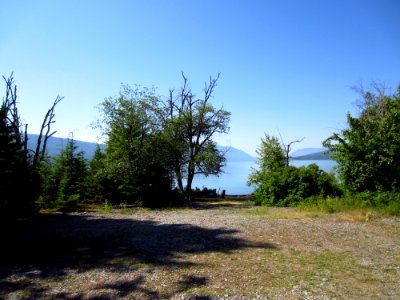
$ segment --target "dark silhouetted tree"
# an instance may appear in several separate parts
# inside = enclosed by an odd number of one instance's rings
[[[35,211],[35,199],[39,196],[41,188],[41,179],[38,166],[46,151],[46,142],[50,134],[51,126],[54,122],[54,110],[56,105],[62,98],[58,97],[45,117],[42,128],[47,127],[47,132],[40,131],[39,140],[44,140],[44,143],[38,142],[36,151],[30,152],[27,148],[27,124],[22,125],[17,106],[17,89],[13,79],[13,74],[7,79],[3,77],[6,84],[6,91],[0,109],[0,193],[1,197],[0,204],[0,213],[7,218],[12,218],[20,216],[25,216]]]
[[[99,145],[97,145],[93,156],[89,164],[89,173],[87,182],[88,186],[88,191],[87,196],[89,201],[92,201],[96,203],[103,202],[109,198],[110,188],[111,184],[109,179],[107,178],[105,160],[106,156]]]
[[[73,138],[69,139],[65,148],[61,151],[59,156],[55,162],[56,173],[58,177],[58,181],[57,198],[55,202],[55,207],[62,211],[73,211],[77,209],[79,204],[83,201],[86,191],[86,179],[88,174],[87,163],[85,160],[83,151],[78,151],[78,149]]]

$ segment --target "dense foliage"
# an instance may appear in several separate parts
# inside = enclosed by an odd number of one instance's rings
[[[83,156],[83,152],[78,150],[73,139],[68,139],[66,145],[61,151],[58,157],[48,158],[41,163],[40,172],[42,179],[42,184],[41,193],[37,201],[37,205],[42,208],[55,208],[61,211],[75,211],[84,200],[87,193],[88,167],[86,161]]]
[[[104,159],[103,182],[108,184],[106,191],[110,202],[122,202],[148,206],[163,206],[170,200],[173,188],[172,163],[168,156],[163,155],[168,147],[163,136],[163,127],[164,113],[160,101],[151,89],[132,88],[125,85],[117,98],[108,98],[102,103],[100,108],[103,117],[101,121],[102,129],[107,141],[107,146]]]
[[[278,206],[290,206],[295,205],[304,199],[315,196],[321,196],[323,197],[335,195],[339,195],[340,191],[337,186],[333,175],[329,174],[322,170],[315,164],[302,167],[298,167],[290,166],[272,171],[267,174],[262,182],[255,191],[255,203],[259,205]]]
[[[230,113],[222,109],[217,109],[209,103],[218,79],[211,79],[205,86],[203,98],[197,99],[192,92],[184,75],[184,85],[176,95],[171,90],[169,98],[164,101],[151,89],[122,85],[119,97],[105,99],[100,106],[102,116],[98,123],[103,131],[106,141],[106,150],[97,149],[92,160],[88,163],[84,158],[83,153],[78,150],[73,139],[68,140],[67,144],[58,157],[48,157],[45,152],[48,139],[56,132],[51,132],[51,126],[54,122],[54,108],[63,98],[58,96],[44,118],[35,149],[27,149],[27,126],[22,126],[17,107],[16,88],[11,77],[6,80],[6,95],[2,102],[0,112],[0,211],[3,216],[20,216],[33,212],[38,208],[52,208],[64,211],[76,210],[83,202],[120,203],[127,203],[155,207],[179,203],[184,199],[190,199],[192,180],[196,174],[219,174],[225,161],[224,153],[218,150],[213,139],[215,134],[227,132]]]
[[[78,150],[73,139],[69,139],[65,148],[61,152],[55,162],[56,172],[59,177],[59,182],[55,207],[60,210],[65,211],[74,211],[78,206],[78,204],[84,200],[84,196],[86,192],[86,179],[88,174],[87,163],[83,156],[83,152]]]
[[[250,185],[254,185],[256,186],[260,184],[265,180],[269,173],[279,170],[283,169],[286,165],[285,159],[285,155],[281,145],[276,137],[265,134],[265,137],[261,139],[261,144],[256,151],[257,155],[257,161],[258,169],[252,169],[249,176],[248,183]]]
[[[378,93],[368,92],[362,92],[363,97],[362,108],[359,117],[354,117],[349,114],[347,118],[349,127],[341,132],[334,134],[323,143],[329,149],[332,154],[332,158],[338,162],[338,166],[337,170],[341,180],[346,189],[351,192],[378,191],[383,191],[400,192],[400,87],[395,95],[389,96],[385,95],[381,89]]]
[[[133,88],[127,85],[123,85],[118,97],[105,99],[100,106],[102,116],[98,124],[105,136],[107,146],[105,152],[103,171],[98,172],[97,179],[101,178],[106,195],[102,198],[112,202],[123,202],[149,206],[163,206],[178,201],[183,198],[188,200],[192,191],[192,182],[195,174],[216,175],[220,173],[225,160],[223,152],[219,151],[213,139],[215,134],[227,132],[230,113],[222,109],[217,109],[212,106],[209,101],[216,86],[217,79],[210,78],[210,82],[205,86],[203,98],[197,100],[189,87],[187,79],[183,76],[185,82],[179,93],[175,96],[174,92],[170,91],[170,98],[165,101],[155,94],[155,90],[137,86]]]
[[[111,194],[110,187],[111,186],[110,181],[107,177],[105,169],[105,154],[102,150],[98,144],[92,158],[89,163],[89,168],[87,182],[87,190],[86,197],[89,202],[98,203],[103,203],[109,199]]]
[[[255,203],[259,205],[280,206],[288,206],[295,205],[308,197],[319,196],[325,197],[329,195],[339,195],[340,191],[332,174],[327,173],[314,164],[304,167],[287,166],[286,159],[285,150],[276,137],[271,137],[265,134],[265,138],[261,140],[261,146],[257,149],[258,159],[257,161],[259,169],[253,169],[249,176],[248,184],[256,187],[255,195]]]

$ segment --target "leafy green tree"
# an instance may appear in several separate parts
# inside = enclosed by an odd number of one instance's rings
[[[110,188],[113,197],[110,201],[128,202],[150,206],[156,206],[165,205],[169,200],[173,183],[171,169],[167,157],[162,156],[166,149],[162,132],[162,124],[165,119],[165,110],[159,99],[155,94],[153,89],[141,88],[137,85],[134,89],[124,84],[118,97],[105,99],[100,106],[102,117],[99,123],[107,141],[107,147],[105,153],[105,169],[107,176],[111,183]]]
[[[265,137],[261,139],[261,143],[259,147],[256,151],[257,155],[258,155],[257,160],[258,169],[252,168],[249,177],[248,181],[248,185],[258,186],[260,184],[267,178],[269,173],[285,168],[287,166],[285,153],[277,137],[271,136],[265,133]]]
[[[86,178],[88,174],[87,164],[82,151],[79,151],[73,139],[68,139],[67,145],[65,147],[60,153],[59,157],[56,160],[56,173],[59,174],[59,181],[57,194],[57,198],[55,202],[55,207],[63,211],[71,211],[76,210],[79,204],[84,198],[86,190]]]
[[[222,108],[216,109],[210,102],[219,78],[210,78],[209,82],[205,85],[202,98],[196,98],[189,86],[187,78],[182,73],[183,79],[183,85],[176,97],[173,90],[170,91],[170,97],[168,105],[169,113],[169,117],[165,127],[166,132],[169,133],[168,139],[170,143],[170,150],[171,157],[174,163],[174,170],[178,187],[185,197],[190,199],[190,194],[192,190],[192,183],[195,175],[202,174],[206,176],[211,175],[217,175],[221,173],[225,162],[224,152],[218,150],[213,139],[216,134],[228,133],[229,129],[228,125],[230,118],[230,113]],[[186,186],[182,183],[186,180]]]
[[[370,91],[361,93],[363,98],[362,102],[360,116],[354,117],[348,114],[347,118],[348,122],[348,128],[337,133],[335,133],[324,142],[324,146],[328,147],[332,154],[332,158],[338,162],[337,170],[342,183],[348,190],[353,192],[372,191],[400,191],[400,181],[399,177],[400,171],[400,85],[396,94],[390,96],[386,95],[382,89],[372,92]]]

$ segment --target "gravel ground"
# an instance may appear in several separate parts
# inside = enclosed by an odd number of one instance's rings
[[[400,218],[394,218],[353,221],[334,214],[315,217],[297,213],[292,209],[270,209],[253,207],[245,203],[196,205],[193,209],[161,210],[118,210],[108,214],[95,213],[57,214],[42,215],[36,220],[22,224],[14,234],[5,236],[0,263],[0,298],[5,299],[400,299]]]

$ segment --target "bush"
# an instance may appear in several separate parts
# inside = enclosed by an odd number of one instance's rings
[[[295,167],[291,166],[279,169],[268,173],[264,180],[255,191],[255,203],[259,205],[278,206],[284,207],[287,206],[293,206],[305,199],[314,196],[320,196],[324,197],[329,196],[337,196],[341,194],[340,190],[333,175],[329,174],[322,170],[315,164],[304,167]]]
[[[78,194],[74,194],[76,195],[70,195],[58,198],[55,203],[55,207],[58,211],[65,212],[73,212],[77,210],[81,201],[81,196]]]

